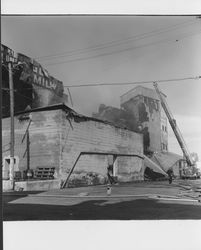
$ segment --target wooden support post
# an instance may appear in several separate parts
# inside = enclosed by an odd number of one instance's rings
[[[113,176],[116,176],[117,174],[117,155],[114,155],[113,162]]]
[[[65,188],[67,185],[70,177],[79,159],[82,154],[82,151],[77,158],[75,162],[68,175],[66,179],[61,188]]]

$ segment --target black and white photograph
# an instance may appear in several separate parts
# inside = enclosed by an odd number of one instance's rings
[[[115,221],[148,221],[199,221],[201,217],[201,103],[201,15],[61,15],[1,15],[1,24],[2,116],[2,189],[3,220],[5,223],[12,222],[69,221]]]

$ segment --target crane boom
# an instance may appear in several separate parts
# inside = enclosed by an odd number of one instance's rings
[[[157,94],[161,102],[161,104],[165,112],[170,124],[178,142],[189,166],[193,166],[194,164],[188,149],[183,137],[176,123],[176,121],[173,116],[168,106],[166,101],[161,94],[160,90],[159,89],[158,85],[155,81],[153,84],[155,88]]]

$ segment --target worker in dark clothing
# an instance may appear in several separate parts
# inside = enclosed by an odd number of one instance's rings
[[[108,165],[107,169],[108,183],[111,184],[115,184],[116,182],[116,181],[113,175],[113,156],[108,156]]]
[[[107,169],[107,173],[108,179],[109,184],[115,184],[116,182],[113,175],[113,165],[109,165]]]
[[[169,184],[173,183],[172,182],[173,176],[173,170],[172,169],[168,169],[167,173],[169,177]]]

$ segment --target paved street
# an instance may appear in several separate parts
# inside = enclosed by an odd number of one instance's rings
[[[4,193],[3,199],[4,205],[4,221],[17,220],[86,220],[93,219],[97,220],[101,219],[120,220],[138,220],[169,219],[201,219],[201,204],[198,200],[200,192],[201,180],[184,181],[180,180],[174,181],[171,185],[166,182],[153,182],[122,184],[112,187],[110,196],[107,195],[107,186],[100,186],[76,188],[69,188],[61,190],[53,190],[46,192],[22,192]]]

